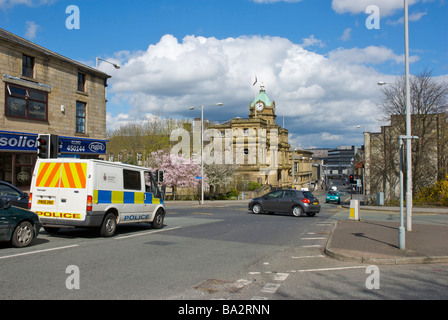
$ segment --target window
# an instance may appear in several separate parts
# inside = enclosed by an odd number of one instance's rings
[[[7,84],[6,87],[6,93],[5,114],[9,116],[25,118],[35,120],[47,120],[48,107],[48,94],[45,92],[18,86]]]
[[[28,55],[23,55],[22,58],[22,76],[28,77],[30,78],[34,78],[34,57],[26,56]]]
[[[284,198],[295,198],[296,196],[296,192],[292,190],[286,190],[284,193]]]
[[[86,75],[82,73],[78,72],[78,77],[77,90],[82,92],[86,92],[85,91]]]
[[[135,171],[131,170],[123,169],[123,179],[124,189],[139,190],[141,190],[141,176],[139,171]]]
[[[76,133],[86,133],[86,103],[81,102],[77,101],[76,104]]]

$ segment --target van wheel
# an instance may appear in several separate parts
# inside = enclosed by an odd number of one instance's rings
[[[152,223],[152,228],[157,229],[158,229],[162,228],[164,219],[164,212],[163,210],[159,208],[156,213],[154,219]]]
[[[19,248],[21,247],[25,247],[29,245],[33,239],[34,235],[34,230],[33,226],[30,222],[26,221],[24,221],[19,224],[14,231],[11,241],[12,246]]]
[[[116,220],[116,216],[112,213],[108,213],[104,219],[100,230],[100,235],[104,237],[109,237],[113,236],[116,230],[117,224]]]

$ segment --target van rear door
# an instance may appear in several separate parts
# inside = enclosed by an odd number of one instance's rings
[[[86,191],[87,162],[63,161],[57,160],[46,160],[38,162],[38,171],[35,180],[34,190],[31,209],[36,212],[42,217],[47,218],[52,218],[73,219],[75,216],[69,213],[81,213],[82,216],[76,214],[76,220],[84,220],[87,200]]]

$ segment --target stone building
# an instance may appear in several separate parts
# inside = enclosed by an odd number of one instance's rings
[[[0,28],[0,72],[2,79],[0,83],[0,180],[5,180],[26,190],[30,184],[31,173],[36,160],[38,134],[59,134],[59,147],[61,156],[85,158],[95,158],[106,153],[106,93],[107,81],[110,76],[102,72],[56,53]]]
[[[405,135],[405,115],[392,115],[390,125],[381,127],[381,132],[374,133],[364,132],[364,170],[365,194],[374,196],[379,192],[383,192],[386,201],[398,199],[400,191],[399,186],[399,135]],[[418,136],[418,139],[412,141],[413,193],[417,192],[422,188],[433,184],[448,173],[448,116],[442,112],[437,114],[420,114],[411,116],[412,135]]]
[[[309,182],[312,163],[309,162],[312,152],[294,148],[294,154],[288,139],[288,130],[282,127],[276,123],[276,103],[268,97],[264,85],[261,85],[259,93],[249,105],[249,118],[234,118],[226,122],[216,125],[210,125],[208,128],[218,130],[218,139],[223,146],[223,153],[231,156],[231,162],[238,165],[238,176],[242,181],[259,183],[264,186],[288,188],[292,187],[294,175],[294,188],[304,187]],[[292,167],[295,169],[293,174]]]

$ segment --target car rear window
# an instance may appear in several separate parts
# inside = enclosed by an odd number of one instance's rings
[[[314,196],[311,192],[307,191],[304,191],[303,193],[306,198],[314,198]]]

